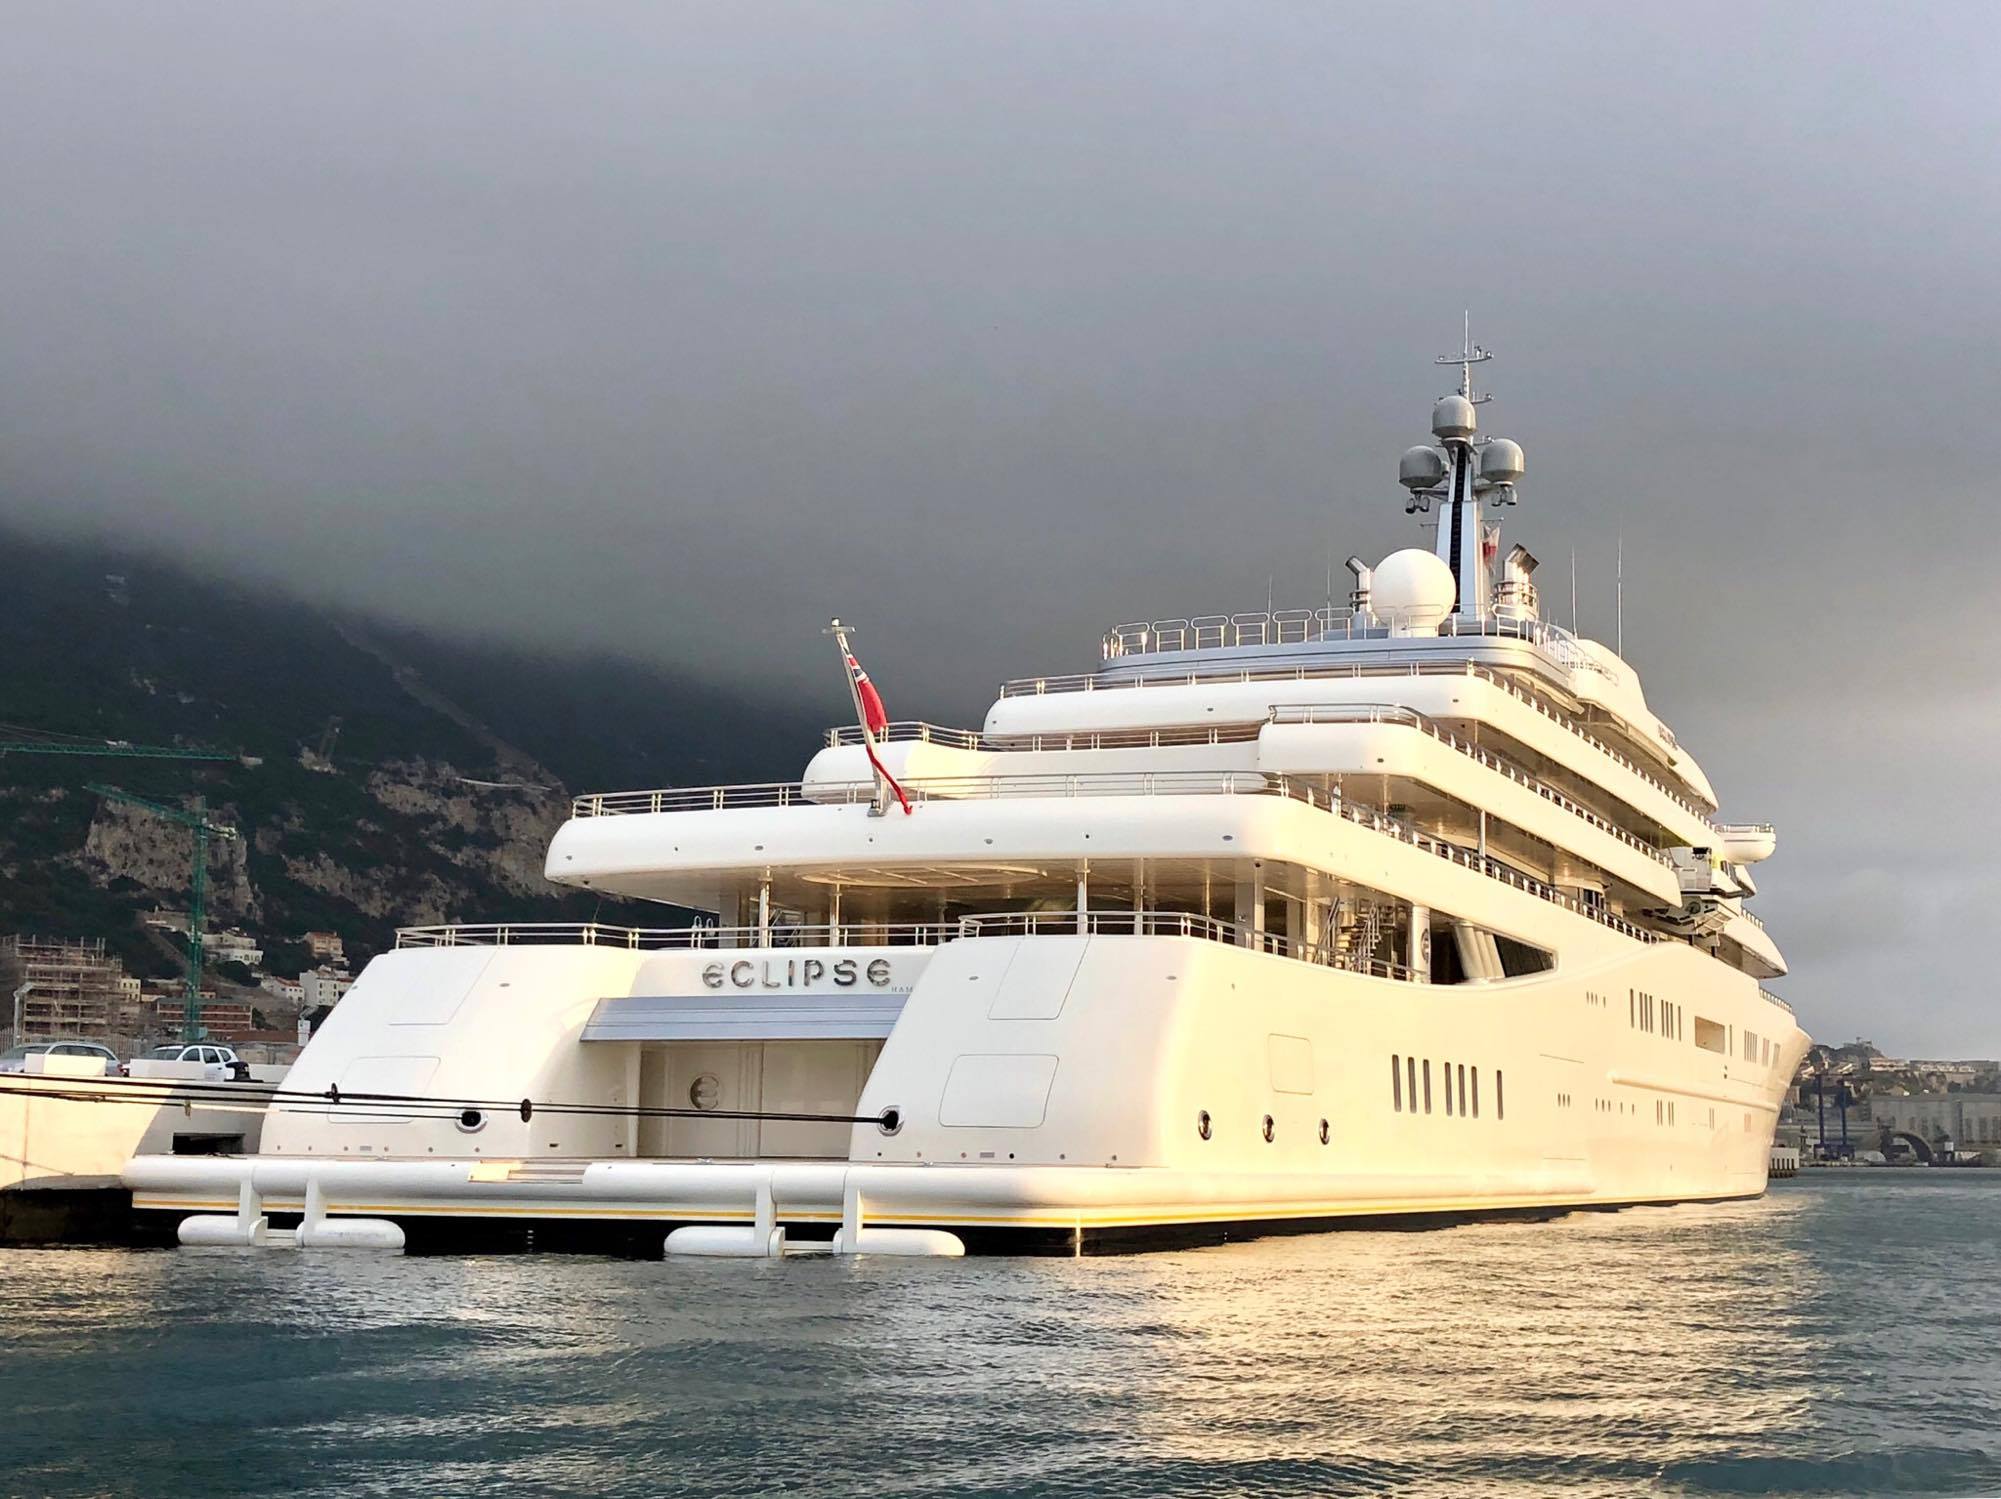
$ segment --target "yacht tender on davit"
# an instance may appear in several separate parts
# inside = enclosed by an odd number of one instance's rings
[[[279,1104],[254,1159],[139,1158],[126,1173],[142,1212],[229,1211],[205,1232],[254,1239],[266,1213],[387,1219],[416,1243],[534,1231],[538,1242],[598,1230],[631,1245],[704,1250],[768,1254],[837,1226],[840,1249],[1061,1248],[1220,1236],[1236,1228],[1733,1197],[1761,1192],[1780,1099],[1808,1041],[1785,1004],[1759,986],[1786,965],[1747,902],[1772,829],[1715,822],[1716,797],[1615,652],[1540,618],[1532,555],[1498,549],[1491,513],[1514,502],[1522,449],[1478,434],[1468,346],[1457,391],[1434,405],[1431,442],[1403,454],[1408,510],[1437,514],[1437,544],[1354,569],[1352,609],[1137,622],[1109,632],[1095,673],[1007,682],[979,731],[890,723],[872,747],[912,800],[909,816],[883,796],[860,728],[836,729],[796,783],[583,795],[548,851],[556,884],[713,912],[696,928],[465,926],[411,929],[368,968],[300,1057]],[[410,1098],[527,1102],[425,1110]]]

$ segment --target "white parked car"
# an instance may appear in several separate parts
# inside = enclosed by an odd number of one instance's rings
[[[171,1043],[156,1047],[145,1054],[144,1060],[194,1062],[223,1066],[232,1080],[248,1082],[251,1078],[250,1066],[241,1060],[231,1047],[209,1043]]]
[[[9,1048],[0,1055],[0,1072],[20,1073],[26,1071],[26,1059],[32,1055],[47,1054],[91,1057],[104,1060],[108,1074],[115,1074],[120,1071],[121,1065],[115,1052],[108,1047],[95,1043],[65,1040],[48,1042],[26,1043]]]

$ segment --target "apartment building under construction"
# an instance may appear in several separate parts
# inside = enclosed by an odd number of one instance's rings
[[[121,958],[106,951],[104,940],[63,940],[21,935],[8,940],[8,956],[12,958],[17,972],[15,999],[16,1041],[131,1034],[139,1028],[142,994],[140,979],[126,974]]]

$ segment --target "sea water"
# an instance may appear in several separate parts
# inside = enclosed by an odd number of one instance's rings
[[[1775,1184],[1764,1199],[1403,1232],[1345,1231],[1165,1254],[1080,1259],[632,1261],[561,1257],[417,1258],[299,1251],[0,1251],[0,1492],[28,1495],[809,1495],[1840,1494],[2001,1492],[2001,1171],[1827,1170]]]

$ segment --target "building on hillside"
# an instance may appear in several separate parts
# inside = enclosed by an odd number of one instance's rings
[[[230,1042],[242,1060],[253,1065],[288,1065],[296,1060],[300,1047],[294,1029],[275,1030],[267,1028],[247,1031],[232,1038]]]
[[[345,959],[343,939],[336,933],[315,931],[305,933],[302,941],[315,961],[344,965]]]
[[[227,1042],[256,1029],[252,1008],[247,1002],[215,998],[204,992],[199,1003],[199,1026],[204,1036]],[[153,996],[152,1032],[164,1040],[179,1039],[185,1018],[185,1001],[182,993]]]
[[[283,1003],[294,1006],[300,1005],[303,1000],[303,986],[296,980],[286,979],[277,975],[267,975],[261,979],[259,987],[264,992]]]
[[[2001,1146],[2001,1094],[1959,1093],[1954,1094],[1874,1098],[1867,1107],[1868,1123],[1878,1128],[1911,1133],[1931,1143],[1949,1137],[1958,1148]]]
[[[19,935],[10,941],[10,952],[20,970],[18,1042],[65,1037],[97,1038],[124,1034],[131,1028],[137,981],[126,974],[121,958],[107,952],[103,939],[71,941]]]
[[[220,932],[212,932],[206,935],[204,941],[205,954],[210,961],[240,963],[247,967],[254,967],[262,962],[264,954],[261,944],[251,935],[234,928]]]
[[[322,967],[308,970],[300,975],[301,999],[302,1006],[307,1009],[333,1006],[353,985],[354,979],[344,968]]]
[[[1990,1059],[1933,1060],[1912,1059],[1904,1065],[1912,1072],[1936,1078],[1948,1086],[1969,1084],[1980,1078],[2001,1073],[2001,1062]]]
[[[188,929],[188,918],[186,912],[157,908],[142,915],[142,923],[148,927],[185,936]]]

